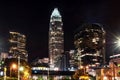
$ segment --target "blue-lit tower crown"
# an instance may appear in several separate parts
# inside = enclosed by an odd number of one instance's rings
[[[52,13],[50,19],[49,35],[49,53],[50,63],[50,67],[55,68],[61,69],[60,68],[61,64],[61,58],[62,54],[64,51],[64,35],[62,27],[63,26],[62,19],[62,18],[57,8],[55,8]]]

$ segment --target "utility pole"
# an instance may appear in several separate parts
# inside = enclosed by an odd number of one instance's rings
[[[49,80],[49,67],[48,69],[48,80]]]
[[[114,59],[113,62],[113,75],[114,79],[112,80],[115,80],[115,70]]]

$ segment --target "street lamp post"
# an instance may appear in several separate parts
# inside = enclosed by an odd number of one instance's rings
[[[87,66],[80,66],[80,69],[83,69],[84,73],[83,71],[84,75],[86,74],[86,70],[90,67]]]
[[[20,64],[20,56],[18,56],[18,80],[20,80],[20,70],[19,72]]]
[[[17,66],[14,62],[10,67],[10,78],[11,76],[11,71],[12,69],[16,69],[17,67]]]
[[[48,80],[49,80],[49,68],[51,67],[48,67]]]
[[[5,66],[4,68],[4,80],[6,80],[6,72],[7,68]]]

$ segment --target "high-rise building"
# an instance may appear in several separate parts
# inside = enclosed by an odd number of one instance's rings
[[[77,50],[77,54],[79,58],[78,58],[80,62],[80,67],[81,65],[86,66],[97,67],[104,63],[105,61],[105,32],[103,28],[100,24],[96,23],[92,24],[85,24],[81,26],[83,27],[81,27],[77,30],[76,31],[74,38],[74,43]]]
[[[74,71],[78,69],[78,64],[79,66],[78,60],[76,54],[76,50],[70,50],[69,53],[69,69],[70,71]]]
[[[63,55],[62,53],[61,62],[61,68],[59,68],[63,71],[74,71],[78,69],[78,60],[76,56],[76,50],[70,50],[68,51],[64,51]]]
[[[9,41],[10,43],[10,47],[9,51],[11,58],[18,58],[19,55],[20,57],[20,58],[26,61],[27,61],[28,57],[28,56],[27,52],[25,48],[26,48],[26,36],[18,32],[10,32],[10,37]]]
[[[64,54],[64,35],[62,26],[63,26],[61,14],[60,16],[60,13],[57,8],[55,8],[52,13],[50,19],[49,35],[49,51],[50,65],[51,69],[55,69],[56,68],[60,69],[61,63],[61,58],[63,52]]]
[[[8,58],[8,53],[4,52],[1,52],[0,55],[0,60],[2,60]]]

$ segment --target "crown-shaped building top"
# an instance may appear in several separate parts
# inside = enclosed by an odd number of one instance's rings
[[[60,12],[59,13],[58,8],[54,8],[53,13],[52,11],[51,17],[55,16],[56,17],[61,17]]]
[[[61,58],[63,52],[64,54],[64,33],[62,28],[63,24],[61,15],[60,14],[60,13],[57,8],[53,8],[55,9],[53,10],[50,18],[50,22],[49,35],[49,51],[50,65],[50,70],[54,70],[55,68],[61,70],[63,69],[61,63],[62,65],[61,61],[62,63]]]

